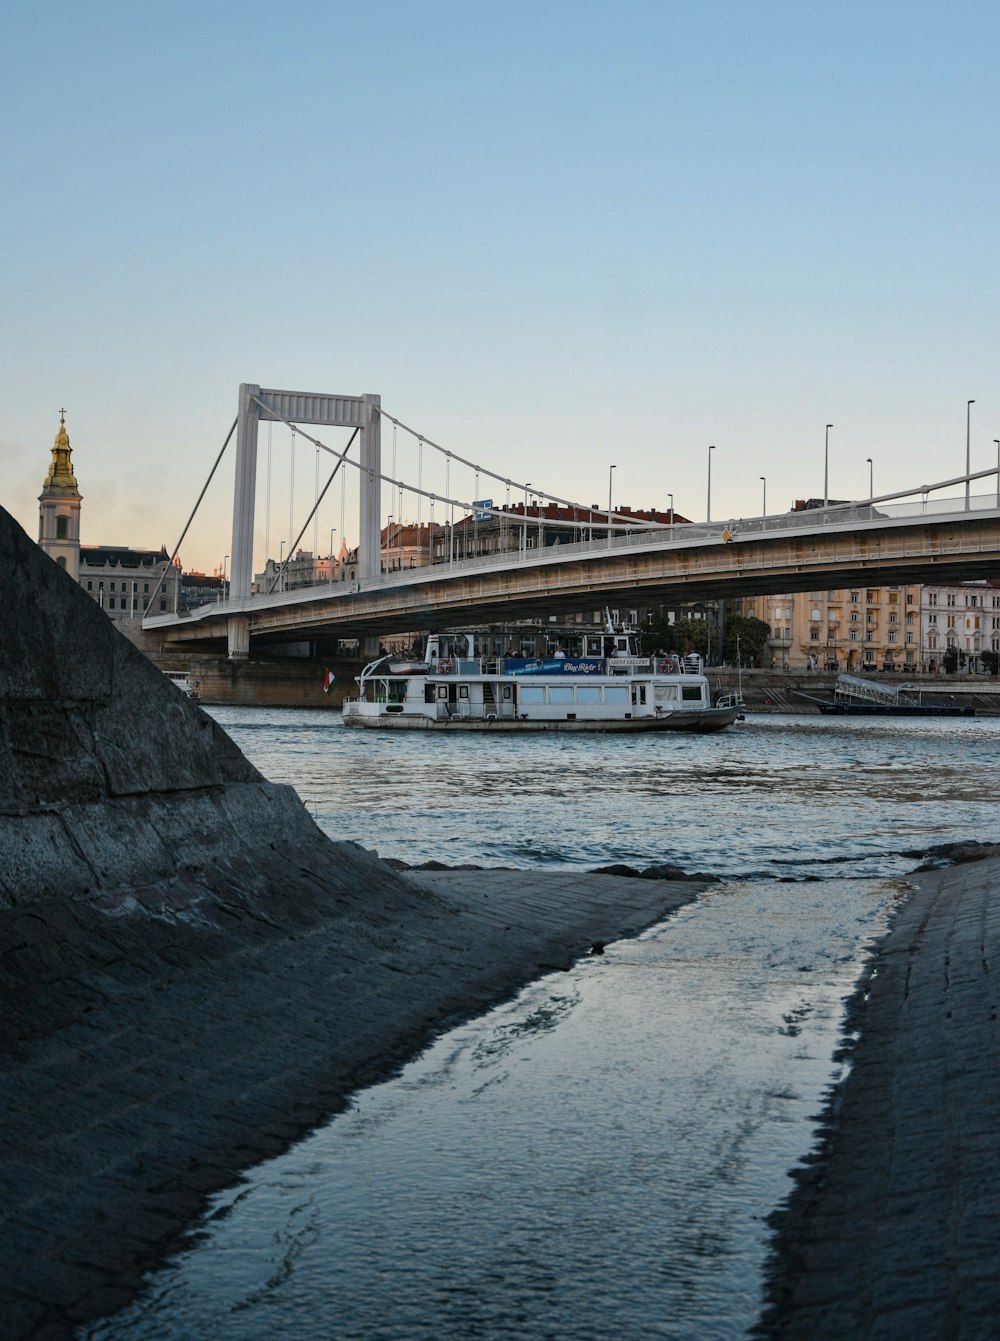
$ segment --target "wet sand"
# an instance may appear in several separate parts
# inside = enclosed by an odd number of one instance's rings
[[[849,1052],[851,1071],[828,1105],[815,1158],[802,1170],[789,1204],[772,1219],[777,1235],[767,1314],[755,1335],[787,1341],[980,1339],[1000,1336],[1000,1024],[1000,860],[991,858],[909,877],[916,890],[901,907],[852,1004],[847,1025],[861,1034]]]

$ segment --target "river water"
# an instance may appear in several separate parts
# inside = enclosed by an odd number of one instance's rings
[[[1000,777],[1000,719],[850,721],[760,715],[716,737],[554,738],[443,738],[347,731],[327,712],[217,709],[212,712],[268,778],[293,782],[321,825],[335,837],[356,837],[386,857],[527,867],[673,863],[727,877],[691,905],[644,935],[531,985],[512,1002],[444,1036],[396,1079],[359,1094],[350,1110],[216,1199],[185,1252],[152,1279],[146,1296],[128,1311],[80,1334],[92,1341],[314,1339],[547,1338],[743,1337],[758,1315],[767,1245],[766,1216],[790,1189],[789,1171],[808,1152],[825,1090],[838,1076],[843,1004],[904,886],[899,876],[916,863],[901,854],[946,841],[992,837],[990,810]]]

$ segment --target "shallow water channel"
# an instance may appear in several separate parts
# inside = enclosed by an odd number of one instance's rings
[[[616,1331],[624,1337],[718,1338],[743,1336],[758,1314],[767,1238],[765,1218],[790,1188],[789,1170],[810,1147],[813,1116],[832,1078],[845,997],[858,977],[866,941],[881,931],[900,886],[890,878],[788,883],[772,879],[718,886],[648,933],[531,985],[516,1000],[444,1036],[395,1080],[361,1093],[348,1112],[217,1199],[189,1249],[153,1279],[147,1296],[129,1311],[84,1333],[89,1341],[368,1338],[597,1338]]]

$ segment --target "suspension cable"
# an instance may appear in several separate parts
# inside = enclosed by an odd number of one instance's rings
[[[423,497],[456,506],[466,511],[473,511],[473,501],[453,498],[412,485],[384,473],[378,473],[379,480]],[[609,511],[561,498],[546,491],[530,488],[530,493],[547,498],[553,503],[587,513],[590,525],[604,523]],[[662,523],[612,511],[611,522],[635,529],[668,530],[668,523]],[[444,455],[475,469],[474,463],[420,435],[403,423],[380,411],[386,418]],[[545,518],[546,526],[572,530],[582,524],[581,519],[571,520]],[[310,435],[299,426],[295,426],[299,435],[329,454],[337,455],[336,450]],[[259,408],[268,416],[292,428],[293,424],[257,398],[253,397]],[[524,486],[481,466],[481,472],[502,483],[509,489],[513,485],[522,490]],[[492,516],[502,517],[509,514],[500,509],[491,507],[480,509]],[[360,472],[367,469],[359,461],[344,461]]]
[[[234,420],[190,515],[184,527],[171,556],[168,565],[164,570],[152,594],[143,614],[143,620],[147,617],[154,601],[164,584],[168,570],[172,567],[196,513],[202,501],[225,451],[237,427],[238,418]]]

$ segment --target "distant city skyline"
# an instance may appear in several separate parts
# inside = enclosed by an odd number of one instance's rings
[[[233,420],[240,381],[307,391],[381,395],[384,408],[435,441],[514,480],[587,504],[653,507],[705,518],[709,446],[713,519],[759,513],[765,480],[769,512],[822,495],[858,498],[964,473],[967,423],[972,470],[996,466],[1000,424],[996,231],[999,8],[981,3],[847,3],[829,11],[786,3],[459,5],[346,7],[294,2],[275,20],[263,4],[176,5],[161,11],[43,1],[6,16],[5,245],[0,500],[31,535],[62,405],[81,489],[83,543],[173,548]],[[232,448],[180,555],[186,567],[211,572],[230,550]],[[301,545],[322,552],[356,540],[355,507],[334,489]],[[288,430],[273,430],[270,550],[289,540]],[[315,453],[299,445],[293,530],[305,519],[315,478]],[[386,492],[382,514],[416,521],[416,500]],[[475,481],[452,471],[451,493],[473,500]],[[383,455],[390,474],[391,430],[384,425]],[[444,469],[424,484],[444,493]],[[347,435],[315,435],[341,448]]]

